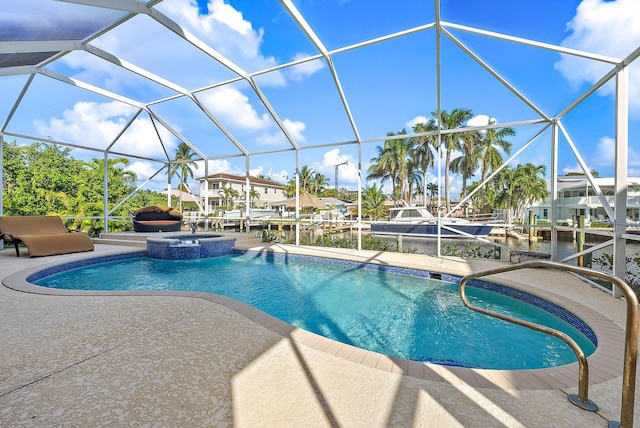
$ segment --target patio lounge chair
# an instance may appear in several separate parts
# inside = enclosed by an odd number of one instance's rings
[[[133,213],[134,231],[137,232],[167,232],[180,231],[182,226],[182,221],[183,217],[181,212],[173,208],[165,206],[149,206],[140,209]]]
[[[34,257],[90,251],[94,250],[94,244],[88,235],[82,232],[69,232],[59,216],[2,216],[0,220],[0,237],[5,243],[14,245],[17,257],[20,257],[18,244],[22,243],[28,250],[30,257]]]

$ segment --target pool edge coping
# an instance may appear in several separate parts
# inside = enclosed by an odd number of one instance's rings
[[[339,342],[291,325],[247,304],[222,295],[202,292],[166,291],[161,290],[149,291],[65,290],[37,286],[25,280],[34,273],[60,265],[91,259],[121,255],[145,255],[145,250],[127,248],[104,257],[86,253],[72,259],[41,264],[18,271],[5,277],[2,282],[5,287],[16,291],[42,295],[87,297],[92,296],[111,297],[138,297],[151,296],[200,298],[225,307],[283,337],[311,348],[363,366],[425,380],[481,388],[513,390],[539,390],[576,389],[578,381],[578,362],[551,368],[512,370],[483,369],[441,365],[392,357]],[[590,372],[590,385],[606,382],[622,376],[624,341],[624,330],[604,315],[569,298],[517,282],[499,280],[494,282],[538,296],[562,307],[584,320],[594,331],[598,339],[598,345],[594,353],[588,357]],[[265,252],[308,255],[303,248],[296,252],[296,247],[277,247],[239,248],[240,251],[250,250]],[[346,254],[341,257],[334,252],[330,254],[314,249],[313,256],[361,262]],[[368,259],[368,263],[391,265],[395,264]]]

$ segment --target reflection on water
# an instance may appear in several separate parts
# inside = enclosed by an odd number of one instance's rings
[[[490,236],[487,243],[476,240],[458,239],[442,239],[441,244],[441,254],[446,255],[459,255],[463,257],[486,257],[491,258],[499,251],[500,260],[510,261],[511,251],[522,251],[551,254],[551,242],[543,240],[529,243],[528,239],[519,239],[501,236]],[[626,269],[626,280],[640,297],[640,264],[636,262],[640,255],[640,242],[627,240],[626,249],[627,258]],[[408,252],[433,256],[437,255],[437,239],[427,238],[402,237],[402,248],[404,252]],[[611,245],[584,256],[585,266],[611,274],[610,264],[602,255],[614,253]],[[559,240],[557,244],[557,260],[562,261],[566,258],[574,255],[578,252],[576,240],[563,241]],[[323,230],[300,230],[301,245],[313,244],[319,238],[323,238]],[[347,238],[357,242],[357,230],[340,233],[330,234],[331,239]],[[295,241],[295,232],[284,231],[279,238],[283,242]],[[597,245],[603,242],[601,237],[590,235],[597,239],[591,242],[588,234],[585,247]],[[394,247],[398,244],[395,236],[381,236],[382,240]],[[470,249],[481,255],[476,255],[460,254],[461,251]],[[577,266],[577,257],[563,263]],[[363,238],[372,237],[368,231],[362,231]],[[451,252],[457,248],[458,254]],[[607,285],[603,284],[607,288],[611,288]]]

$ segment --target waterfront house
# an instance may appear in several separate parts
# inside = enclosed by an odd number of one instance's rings
[[[587,223],[594,222],[610,222],[596,191],[584,175],[558,176],[558,196],[556,221],[569,221],[575,216],[584,215]],[[629,222],[640,222],[640,178],[628,177],[627,202],[627,210],[626,217]],[[615,202],[614,181],[613,177],[594,178],[594,182],[600,189],[609,204],[613,207]],[[533,204],[529,209],[541,220],[551,220],[551,196],[545,201],[540,201]]]
[[[208,196],[208,201],[209,207],[212,212],[225,205],[225,201],[224,188],[231,188],[237,191],[239,197],[233,199],[232,205],[244,204],[246,198],[244,195],[247,190],[247,181],[245,176],[241,176],[224,173],[217,173],[205,177],[201,177],[196,179],[200,184],[200,195],[203,204],[207,204],[205,200]],[[285,186],[281,183],[252,176],[249,176],[249,192],[253,191],[257,192],[258,198],[250,200],[253,207],[265,208],[269,209],[272,208],[274,203],[279,202],[286,198]]]

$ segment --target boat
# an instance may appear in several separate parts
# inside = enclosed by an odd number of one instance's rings
[[[389,209],[389,221],[371,223],[371,233],[375,235],[403,235],[408,236],[433,238],[438,237],[438,221],[441,225],[440,236],[443,238],[485,238],[491,233],[493,226],[489,224],[473,222],[465,219],[444,217],[438,218],[434,216],[424,207],[404,206]]]

